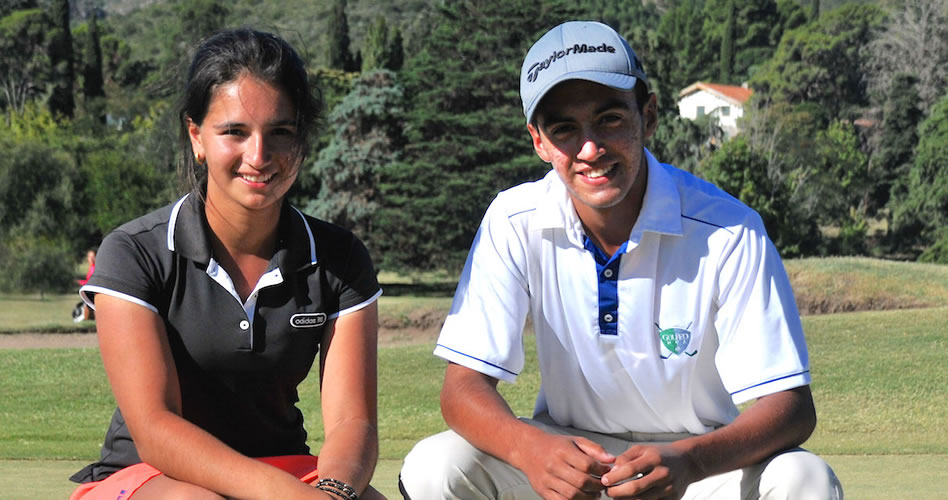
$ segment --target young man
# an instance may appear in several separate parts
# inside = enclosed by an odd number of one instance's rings
[[[657,125],[656,97],[648,92],[645,72],[629,44],[607,25],[590,22],[568,22],[549,31],[529,50],[521,72],[521,96],[535,152],[554,169],[542,179],[501,192],[489,207],[474,242],[434,354],[449,361],[441,394],[442,413],[452,430],[421,441],[406,458],[401,474],[403,494],[415,500],[441,499],[753,498],[842,499],[841,485],[825,461],[797,447],[809,437],[816,422],[805,341],[790,285],[778,254],[755,212],[710,184],[656,160],[644,147]],[[513,382],[524,366],[522,328],[529,312],[535,332],[542,383],[533,419],[517,419],[495,388],[499,379]],[[741,414],[735,405],[753,400]]]

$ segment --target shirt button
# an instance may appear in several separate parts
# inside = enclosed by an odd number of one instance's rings
[[[603,320],[608,323],[610,323],[614,321],[614,316],[611,314],[608,313],[603,316]]]
[[[603,275],[607,278],[611,278],[613,275],[614,274],[612,270],[610,269],[605,269],[603,273]]]
[[[245,320],[241,320],[243,321],[240,321],[239,326],[241,330],[248,330],[250,326],[249,321]]]

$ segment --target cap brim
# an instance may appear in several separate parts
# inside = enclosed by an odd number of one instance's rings
[[[634,89],[639,77],[611,72],[591,71],[578,71],[564,74],[546,83],[544,87],[537,93],[535,98],[528,106],[525,112],[527,123],[531,122],[536,109],[543,98],[552,88],[559,84],[569,80],[585,80],[600,84],[621,91],[630,91]]]

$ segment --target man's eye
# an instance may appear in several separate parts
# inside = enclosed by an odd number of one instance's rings
[[[568,134],[574,131],[575,127],[571,125],[564,125],[560,126],[556,126],[551,129],[551,134],[556,136],[560,136]]]
[[[296,134],[295,130],[287,128],[277,128],[272,131],[273,136],[274,135],[283,136],[293,136]]]
[[[623,118],[619,115],[604,115],[600,120],[601,123],[606,124],[612,124],[620,122]]]
[[[235,128],[229,128],[224,130],[224,135],[235,135],[240,136],[244,135],[242,130]]]

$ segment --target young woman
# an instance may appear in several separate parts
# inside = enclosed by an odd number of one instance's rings
[[[381,292],[365,247],[350,232],[309,217],[289,205],[285,199],[303,161],[321,103],[311,92],[300,56],[280,37],[245,28],[218,33],[200,44],[191,64],[180,112],[184,168],[192,173],[194,189],[175,203],[124,225],[107,236],[99,249],[96,272],[81,290],[84,301],[95,307],[101,355],[118,405],[104,442],[100,459],[71,478],[84,484],[71,496],[75,499],[226,498],[304,498],[340,500],[383,497],[368,486],[378,455],[376,404],[377,299]],[[309,454],[296,388],[312,369],[317,353],[325,440],[317,458]]]

